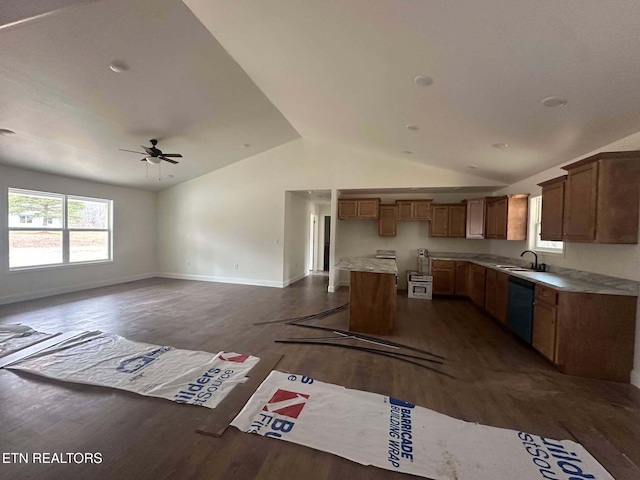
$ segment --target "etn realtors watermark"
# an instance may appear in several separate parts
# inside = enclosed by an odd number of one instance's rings
[[[102,455],[99,451],[94,453],[88,452],[68,452],[64,453],[50,452],[30,452],[26,453],[18,452],[2,452],[2,464],[100,464],[103,460]]]

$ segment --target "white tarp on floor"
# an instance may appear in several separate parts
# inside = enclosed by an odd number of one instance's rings
[[[302,376],[272,371],[231,424],[242,431],[285,440],[337,455],[362,464],[439,480],[546,480],[613,480],[612,476],[579,444],[568,440],[558,441],[518,431],[485,426],[460,420],[383,395],[347,389],[341,386],[324,383]]]
[[[29,327],[24,325],[14,324],[8,325],[0,325],[0,358],[42,341],[52,336],[52,335],[36,331]]]
[[[230,352],[211,353],[199,351],[182,350],[167,346],[161,346],[131,341],[114,334],[88,331],[85,335],[71,339],[5,368],[24,371],[58,380],[117,388],[148,396],[164,398],[175,402],[215,408],[234,386],[247,380],[246,374],[260,361],[258,357]]]

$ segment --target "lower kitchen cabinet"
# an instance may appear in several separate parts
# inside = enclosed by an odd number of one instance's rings
[[[497,272],[496,299],[496,310],[495,317],[502,323],[506,325],[508,322],[508,311],[509,289],[509,275],[501,272]]]
[[[532,346],[550,361],[555,362],[556,331],[557,315],[557,310],[556,306],[536,301],[534,308],[534,316],[533,329]]]
[[[439,260],[432,260],[432,265],[431,270],[433,278],[433,294],[449,295],[453,295],[455,292],[456,283],[455,278],[455,261]]]
[[[487,269],[485,276],[485,294],[484,307],[487,312],[491,315],[495,317],[496,316],[497,284],[497,271],[492,269]]]
[[[620,382],[628,382],[633,365],[636,307],[637,297],[560,291],[536,284],[532,346],[555,365],[560,371],[567,374]]]
[[[485,282],[486,268],[470,262],[468,269],[469,274],[468,281],[469,296],[473,303],[480,307],[484,307],[485,295]]]
[[[443,260],[432,260],[432,264],[431,268],[433,279],[433,294],[447,295],[468,296],[468,262]]]
[[[468,262],[461,262],[455,261],[455,287],[454,291],[455,295],[460,296],[468,296]]]

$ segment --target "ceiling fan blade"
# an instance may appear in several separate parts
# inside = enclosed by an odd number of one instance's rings
[[[152,147],[141,146],[145,151],[148,155],[153,155],[153,151]]]
[[[144,152],[140,152],[129,150],[124,149],[120,149],[118,150],[132,153],[142,154],[144,155],[145,153]]]
[[[180,163],[176,161],[165,157],[166,156],[162,155],[158,157],[172,164],[177,164]]]
[[[162,156],[167,157],[183,158],[181,154],[169,154],[163,153]]]

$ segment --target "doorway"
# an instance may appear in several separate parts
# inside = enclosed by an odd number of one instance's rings
[[[330,215],[324,215],[324,223],[323,254],[323,271],[329,272],[330,239],[331,217]]]

